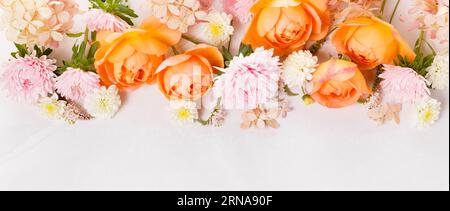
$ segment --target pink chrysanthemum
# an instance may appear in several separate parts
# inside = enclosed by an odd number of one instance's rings
[[[56,79],[55,87],[57,92],[62,96],[68,99],[76,102],[82,104],[86,95],[94,90],[98,89],[100,87],[100,83],[99,76],[92,72],[86,72],[80,69],[72,68],[68,68],[63,74]]]
[[[92,9],[85,14],[85,18],[87,26],[91,31],[105,31],[122,32],[130,28],[130,25],[120,18],[109,13],[104,12],[103,10],[97,9]]]
[[[280,76],[280,65],[279,58],[273,56],[273,50],[265,50],[262,48],[257,48],[254,53],[249,56],[245,57],[241,55],[233,59],[230,65],[227,69],[221,70],[224,72],[217,80],[214,86],[214,94],[222,98],[221,103],[225,109],[254,109],[261,105],[272,104],[278,95],[278,83]]]
[[[46,96],[54,91],[53,89],[55,73],[53,73],[56,69],[55,60],[47,59],[46,55],[39,58],[33,55],[27,56],[23,58],[12,59],[3,67],[4,71],[0,78],[0,82],[2,82],[7,93],[16,100],[32,103],[37,102],[40,96]]]
[[[226,12],[234,16],[238,21],[242,23],[246,23],[250,21],[252,17],[252,15],[250,12],[251,7],[256,3],[256,0],[222,0],[223,7],[225,11]]]
[[[427,80],[423,77],[418,74],[412,69],[389,65],[384,65],[384,72],[378,76],[384,80],[381,83],[382,92],[385,99],[393,103],[413,103],[422,98],[431,94],[429,89]]]

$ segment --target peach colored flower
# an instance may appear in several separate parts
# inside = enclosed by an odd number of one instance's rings
[[[364,77],[358,68],[356,64],[348,61],[332,59],[320,65],[319,66],[313,76],[313,89],[310,94],[313,99],[322,105],[331,108],[340,108],[349,106],[354,104],[362,97],[371,93]]]
[[[357,64],[361,70],[367,70],[372,69],[381,64],[393,64],[399,55],[413,60],[415,58],[415,54],[396,29],[391,25],[375,17],[360,17],[356,18],[350,19],[341,24],[333,35],[332,42],[338,52],[348,56]]]
[[[156,72],[158,75],[158,82],[160,90],[168,100],[187,100],[194,101],[202,97],[211,89],[213,82],[213,68],[217,67],[224,68],[224,61],[222,55],[219,50],[215,47],[203,44],[200,44],[182,54],[171,57],[165,60],[159,67]]]
[[[251,44],[253,48],[262,47],[268,49],[275,48],[275,55],[284,56],[294,51],[300,50],[304,48],[308,41],[314,41],[322,39],[327,35],[330,27],[330,16],[327,5],[328,0],[260,0],[252,7],[251,11],[255,16],[243,41],[247,44]]]
[[[95,56],[95,66],[103,84],[108,85],[116,85],[120,88],[137,87],[145,83],[151,83],[155,81],[156,77],[155,71],[164,59],[164,55],[166,54],[170,47],[178,43],[181,38],[181,33],[175,30],[172,30],[155,18],[151,17],[142,23],[140,28],[136,29],[129,29],[122,33],[103,32],[98,35],[101,45]]]

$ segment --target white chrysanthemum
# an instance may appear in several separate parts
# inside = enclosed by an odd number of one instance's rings
[[[227,44],[230,40],[230,36],[234,33],[234,29],[232,25],[231,25],[233,17],[225,13],[221,12],[210,12],[206,18],[207,22],[198,24],[192,28],[191,32],[192,36],[201,41],[215,46],[223,46]]]
[[[441,106],[441,103],[436,100],[432,98],[424,98],[423,100],[417,103],[415,109],[416,113],[415,114],[417,127],[421,128],[425,128],[435,123],[439,118]]]
[[[448,87],[449,83],[449,57],[448,53],[445,55],[440,55],[436,56],[433,63],[428,69],[428,73],[426,77],[429,82],[430,82],[433,89],[443,90],[444,89]]]
[[[183,124],[190,124],[194,123],[197,118],[198,120],[198,111],[197,106],[194,102],[190,101],[171,101],[170,103],[170,107],[172,114],[172,118],[176,121]]]
[[[59,42],[63,39],[65,33],[72,28],[73,22],[73,17],[78,11],[78,5],[72,0],[2,0],[0,3],[0,8],[4,10],[3,16],[1,19],[4,30],[5,28],[6,37],[11,41],[21,44],[35,44],[53,47],[58,47]]]
[[[288,86],[290,88],[299,87],[297,86],[302,86],[308,81],[312,80],[313,74],[316,70],[318,63],[318,58],[312,55],[311,51],[299,51],[293,53],[284,61],[282,74],[282,78]]]
[[[66,103],[65,101],[62,101],[58,99],[58,95],[55,94],[50,97],[44,97],[40,98],[37,104],[38,106],[47,117],[51,119],[60,119],[63,117],[65,109]]]
[[[197,0],[148,0],[150,7],[150,14],[155,17],[161,20],[161,22],[166,23],[169,28],[176,30],[178,30],[183,33],[187,32],[189,27],[195,24],[198,19],[204,19],[206,13],[200,10],[201,3]]]
[[[118,91],[117,87],[113,85],[108,88],[104,87],[104,86],[94,91],[86,96],[85,101],[85,107],[91,116],[102,119],[110,119],[116,114],[119,109],[121,104],[121,100]]]

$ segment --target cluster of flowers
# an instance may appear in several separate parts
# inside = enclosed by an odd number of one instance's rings
[[[6,33],[8,38],[17,44],[19,52],[13,53],[13,57],[2,69],[1,80],[6,90],[13,98],[37,104],[50,116],[66,120],[71,123],[83,119],[113,117],[120,107],[119,90],[134,89],[147,84],[157,84],[161,92],[169,101],[173,118],[182,123],[198,123],[204,125],[222,126],[228,110],[243,110],[241,128],[279,128],[278,118],[285,118],[292,109],[288,100],[289,96],[299,96],[307,106],[316,102],[328,108],[341,108],[353,105],[359,102],[368,105],[370,118],[380,123],[391,121],[401,122],[399,115],[404,104],[415,105],[418,126],[425,127],[434,123],[439,118],[440,103],[431,97],[432,90],[448,88],[448,50],[436,51],[426,39],[437,39],[448,48],[448,22],[448,0],[417,0],[415,9],[410,12],[417,17],[416,25],[421,33],[415,47],[410,47],[391,23],[397,9],[388,22],[382,19],[387,0],[146,0],[145,4],[150,14],[138,27],[133,27],[132,19],[138,16],[122,1],[91,1],[92,7],[85,15],[87,27],[82,44],[74,46],[72,60],[57,68],[56,61],[49,59],[49,50],[44,47],[55,47],[66,33],[70,38],[78,35],[68,33],[71,27],[72,16],[77,15],[77,6],[72,0],[58,1],[44,0],[36,1],[14,0],[0,0],[0,5],[6,12],[7,22]],[[231,43],[236,24],[249,25],[237,54],[232,54]],[[336,57],[319,58],[315,55],[325,43],[330,43],[336,50]],[[425,47],[430,48],[431,54],[426,53]],[[213,110],[207,115],[202,111]]]

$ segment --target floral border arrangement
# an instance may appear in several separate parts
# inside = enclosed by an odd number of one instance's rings
[[[88,11],[81,12],[75,0],[0,0],[0,8],[3,12],[4,31],[7,38],[15,44],[18,51],[11,53],[11,59],[1,67],[0,82],[3,88],[12,99],[38,106],[50,119],[64,120],[69,123],[96,118],[111,119],[122,106],[119,92],[156,84],[170,103],[171,115],[180,123],[223,126],[228,110],[243,110],[241,128],[276,128],[280,126],[277,119],[286,117],[292,108],[288,99],[295,96],[308,105],[316,103],[326,107],[337,109],[360,103],[367,106],[369,118],[381,124],[391,121],[400,122],[400,113],[404,104],[413,105],[418,127],[427,127],[438,121],[442,104],[431,97],[433,90],[448,89],[449,75],[448,42],[449,30],[449,0],[415,0],[414,6],[409,12],[416,20],[410,29],[421,31],[415,46],[409,46],[392,24],[401,0],[396,0],[396,5],[389,20],[383,20],[387,0],[147,0],[142,4],[150,15],[137,27],[132,20],[139,16],[124,0],[89,0],[91,6]],[[72,57],[58,65],[51,53],[63,39],[78,39],[72,50]],[[237,55],[231,49],[232,37],[238,24],[249,26]],[[82,15],[87,26],[84,32],[71,32],[75,15]],[[317,55],[326,45],[334,47],[335,52],[326,52],[328,59],[319,59]],[[435,50],[431,41],[447,48]]]

